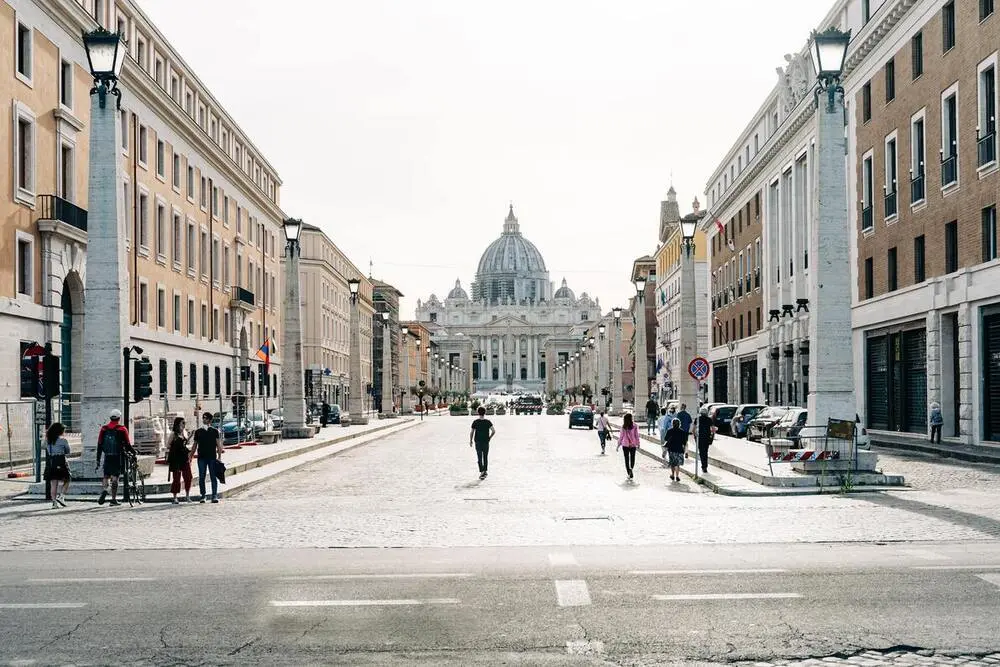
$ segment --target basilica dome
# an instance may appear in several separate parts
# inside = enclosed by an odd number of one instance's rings
[[[569,288],[567,282],[565,278],[563,278],[560,288],[555,292],[554,297],[556,299],[564,299],[575,300],[575,296],[573,291]]]
[[[468,300],[468,296],[465,290],[461,287],[461,283],[459,279],[456,279],[455,286],[448,294],[448,299],[455,299]]]
[[[473,288],[473,299],[479,300],[484,299],[491,302],[509,300],[516,302],[526,300],[535,302],[549,298],[548,274],[543,257],[535,245],[522,235],[511,205],[503,226],[503,233],[487,247],[480,259]]]

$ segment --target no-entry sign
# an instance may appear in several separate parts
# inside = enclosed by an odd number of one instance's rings
[[[701,357],[696,357],[689,363],[688,370],[691,377],[698,381],[703,381],[708,377],[710,368],[709,362],[705,359]]]

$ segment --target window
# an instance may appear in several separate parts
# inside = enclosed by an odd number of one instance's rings
[[[956,42],[955,7],[954,0],[951,0],[942,7],[942,48],[943,52],[947,52],[955,46]]]
[[[202,365],[202,381],[203,395],[207,396],[209,394],[210,388],[209,365]]]
[[[885,155],[884,216],[887,220],[897,215],[897,200],[896,196],[897,182],[897,155],[896,138],[895,133],[885,143]]]
[[[147,70],[146,59],[146,44],[144,40],[140,38],[137,38],[136,43],[136,60],[142,70]]]
[[[194,173],[194,168],[189,164],[187,168],[187,183],[186,194],[188,199],[192,201],[194,200],[194,184],[195,180]]]
[[[866,82],[862,88],[862,118],[863,122],[868,122],[871,118],[871,82]]]
[[[194,223],[188,222],[186,250],[187,266],[188,273],[193,276],[195,272],[196,242],[196,233]]]
[[[230,284],[230,246],[227,244],[224,248],[223,252],[222,271],[222,283],[225,288],[229,288]]]
[[[144,282],[140,282],[139,289],[139,322],[143,324],[148,324],[148,285]]]
[[[885,95],[886,103],[891,102],[895,97],[895,74],[894,59],[890,59],[885,66]]]
[[[185,110],[189,116],[193,116],[193,98],[192,93],[186,91],[185,96]]]
[[[179,79],[175,76],[171,76],[170,83],[170,93],[171,99],[175,102],[179,102],[178,94],[179,92]]]
[[[994,0],[979,0],[979,20],[982,21],[994,13]]]
[[[138,136],[138,155],[139,163],[143,166],[147,164],[148,153],[147,148],[147,127],[140,125]]]
[[[156,210],[155,228],[156,240],[156,252],[159,260],[165,260],[166,254],[166,210],[163,204],[157,203]]]
[[[996,59],[995,54],[992,60],[980,65],[978,84],[978,117],[977,131],[978,153],[978,166],[984,166],[996,162]]]
[[[207,205],[207,178],[203,176],[201,177],[200,200],[200,205],[202,209],[205,209]]]
[[[181,264],[182,232],[182,226],[180,214],[175,212],[172,218],[172,230],[171,253],[174,268],[179,269]]]
[[[864,157],[862,165],[862,219],[861,224],[862,230],[867,230],[873,228],[872,202],[874,186],[873,179],[873,157],[870,153]]]
[[[187,319],[187,331],[188,335],[194,335],[195,329],[195,304],[193,298],[188,298]]]
[[[163,63],[161,59],[156,58],[154,62],[154,79],[161,88],[164,84],[163,73]]]
[[[219,209],[219,188],[216,186],[212,186],[212,216],[216,218],[218,217]]]
[[[177,398],[181,398],[183,394],[183,377],[184,375],[182,362],[178,361],[175,364],[175,393]]]
[[[914,260],[914,283],[918,284],[922,282],[926,279],[926,274],[925,265],[926,261],[925,248],[925,236],[921,235],[914,238],[914,250],[913,254]]]
[[[72,109],[73,105],[73,65],[69,61],[61,60],[60,69],[60,79],[59,84],[60,104],[67,108]]]
[[[173,296],[173,331],[179,333],[181,329],[181,321],[182,317],[181,310],[181,298],[180,294],[176,293]]]
[[[911,59],[912,79],[916,79],[922,75],[923,71],[923,49],[922,32],[917,32],[911,39]]]
[[[156,159],[156,173],[158,177],[165,178],[165,143],[161,140],[157,140]]]
[[[19,78],[30,84],[32,76],[32,54],[33,50],[32,37],[32,29],[18,21],[17,27],[16,60],[16,71]]]
[[[199,259],[199,264],[200,274],[203,278],[207,277],[209,268],[208,264],[209,260],[209,256],[208,235],[207,231],[202,231],[200,236]]]
[[[910,168],[911,182],[911,204],[925,200],[925,123],[923,113],[911,120],[911,164]]]
[[[957,271],[959,266],[958,241],[958,236],[957,221],[951,221],[945,227],[945,273],[951,273]]]
[[[33,268],[33,238],[18,232],[16,262],[16,286],[17,294],[26,296],[33,297],[33,279],[34,275]]]
[[[75,155],[74,148],[71,144],[65,143],[60,143],[59,166],[58,195],[69,201],[73,201],[75,197],[75,185],[74,181],[76,173],[75,168]]]
[[[127,153],[129,146],[129,134],[128,130],[129,126],[129,115],[126,110],[122,110],[120,119],[121,129],[121,146],[123,153]]]
[[[168,388],[168,363],[166,359],[160,359],[158,363],[159,373],[159,393],[161,397],[166,395]]]
[[[218,284],[219,280],[220,247],[220,242],[217,237],[212,239],[211,267],[210,271],[212,279],[215,284]]]
[[[942,163],[942,188],[958,182],[958,133],[957,84],[943,94],[941,106],[942,112],[941,121],[942,143],[941,147]]]
[[[200,315],[200,334],[202,338],[208,337],[208,316],[207,305],[203,303],[201,306]]]
[[[14,112],[16,125],[13,157],[15,174],[15,200],[28,205],[34,205],[35,199],[36,129],[35,117],[27,108],[15,102]]]
[[[874,294],[873,258],[870,257],[865,259],[864,270],[864,278],[865,282],[864,287],[864,298],[869,299],[873,298]]]
[[[998,258],[997,246],[997,226],[996,205],[992,205],[983,209],[981,213],[982,225],[982,240],[983,262],[987,262]]]
[[[888,250],[887,261],[887,290],[891,292],[898,289],[897,270],[897,248],[893,247]]]
[[[197,365],[192,362],[189,366],[189,381],[190,395],[194,398],[197,394],[197,389],[198,385],[197,380]]]
[[[157,328],[166,328],[166,309],[165,290],[162,288],[157,288]]]
[[[181,167],[180,156],[174,152],[172,160],[172,187],[179,192],[180,186],[180,171]]]
[[[140,248],[144,248],[148,250],[149,244],[148,215],[148,195],[144,193],[140,192],[139,197],[139,211],[138,209],[139,220],[138,241]]]

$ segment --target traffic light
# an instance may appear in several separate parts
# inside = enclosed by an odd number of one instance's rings
[[[133,379],[133,402],[139,402],[152,396],[152,364],[147,356],[143,356],[135,360]]]
[[[43,370],[44,398],[53,398],[60,395],[60,362],[59,357],[51,354],[46,354],[43,359]]]
[[[241,392],[237,392],[232,395],[233,411],[239,416],[245,415],[246,405],[246,396]]]
[[[304,386],[304,393],[306,397],[313,397],[313,371],[310,369],[306,369],[304,373],[305,377]]]

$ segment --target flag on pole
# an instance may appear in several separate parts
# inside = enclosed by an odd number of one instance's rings
[[[724,234],[725,230],[723,225],[717,217],[714,221],[716,227],[719,234]]]
[[[272,346],[269,338],[267,338],[256,354],[257,358],[264,362],[265,366],[265,372],[269,372],[270,357],[272,348]]]

